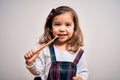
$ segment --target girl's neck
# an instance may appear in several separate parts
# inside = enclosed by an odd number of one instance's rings
[[[66,45],[68,44],[64,43],[63,44],[61,43],[55,43],[56,48],[57,48],[62,51],[66,51]]]

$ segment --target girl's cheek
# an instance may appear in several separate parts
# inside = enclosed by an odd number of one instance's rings
[[[53,36],[57,36],[57,32],[53,32]]]

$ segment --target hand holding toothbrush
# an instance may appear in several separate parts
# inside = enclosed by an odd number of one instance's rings
[[[38,56],[41,50],[52,43],[57,39],[58,39],[58,36],[57,36],[50,41],[41,47],[37,50],[36,51],[32,49],[33,50],[28,51],[24,56],[25,60],[26,60],[26,64],[29,66],[31,66],[34,62],[35,60]]]

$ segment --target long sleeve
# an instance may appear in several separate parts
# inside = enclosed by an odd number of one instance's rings
[[[84,52],[83,55],[82,55],[80,60],[78,64],[77,65],[77,74],[75,75],[82,77],[84,79],[82,80],[87,80],[88,78],[89,71],[88,70],[88,66],[86,60],[86,54]]]
[[[43,74],[45,65],[43,52],[44,51],[40,52],[39,56],[38,56],[33,64],[33,65],[30,66],[26,65],[26,68],[34,75],[41,76]]]
[[[29,71],[34,75],[39,76],[43,79],[41,80],[47,80],[48,75],[51,64],[51,59],[50,52],[48,47],[45,48],[41,51],[39,55],[32,66],[26,66]],[[75,75],[80,76],[83,78],[83,80],[87,80],[88,76],[88,72],[89,74],[88,69],[86,61],[85,54],[84,52],[83,55],[82,55],[80,60],[79,61],[77,65],[77,74]],[[66,51],[62,51],[58,50],[54,45],[55,50],[56,60],[59,61],[64,61],[73,62],[77,54],[73,53],[70,53]]]
[[[46,80],[46,79],[48,75],[49,69],[51,64],[51,60],[49,48],[47,47],[45,48],[41,51],[39,55],[36,59],[32,66],[27,66],[26,64],[26,67],[32,74],[36,76],[39,76],[43,79],[41,80]]]

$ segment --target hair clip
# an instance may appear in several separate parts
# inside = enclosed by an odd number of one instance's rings
[[[55,12],[55,10],[53,8],[47,17],[46,20],[48,20],[52,17]]]

